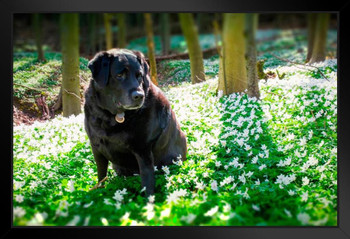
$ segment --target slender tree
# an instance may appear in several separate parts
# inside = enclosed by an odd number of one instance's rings
[[[317,13],[315,30],[314,37],[314,41],[312,50],[312,54],[309,63],[313,63],[326,60],[325,59],[326,53],[326,48],[327,34],[329,23],[330,14],[328,13]]]
[[[81,113],[80,83],[79,76],[79,14],[65,13],[61,15],[60,23],[61,33],[61,40],[62,62],[62,100],[63,116],[68,117],[73,114],[77,115]]]
[[[205,76],[203,60],[203,56],[199,41],[198,34],[196,27],[194,23],[193,15],[190,13],[179,13],[179,17],[181,26],[187,45],[189,54],[191,71],[191,80],[193,84],[205,81]]]
[[[260,98],[260,94],[259,90],[257,68],[257,54],[255,37],[258,24],[258,14],[256,13],[250,13],[246,15],[246,53],[247,75],[247,80],[248,94],[251,98],[252,97]]]
[[[219,81],[218,90],[227,95],[236,92],[244,92],[247,88],[247,75],[245,55],[245,40],[244,36],[245,18],[245,14],[237,13],[224,13],[223,32],[223,44],[219,66]]]
[[[158,85],[157,78],[157,72],[155,54],[155,47],[153,33],[152,19],[152,15],[149,13],[144,13],[145,27],[147,37],[148,55],[150,66],[151,79],[154,84]]]
[[[118,48],[125,48],[127,44],[126,43],[126,23],[125,19],[126,17],[124,13],[119,13],[117,14],[118,32],[118,40],[117,44]]]
[[[306,62],[307,62],[311,59],[313,47],[315,39],[315,35],[316,23],[317,14],[315,13],[310,13],[307,15],[308,33],[307,39],[308,41],[307,55]]]
[[[45,58],[43,50],[42,41],[42,17],[41,15],[36,13],[32,15],[32,20],[33,28],[35,36],[36,48],[37,48],[38,60],[41,61],[45,61]]]
[[[97,35],[96,27],[97,17],[95,13],[90,13],[92,14],[88,14],[88,37],[87,52],[89,55],[93,55],[95,53],[96,47],[96,33]]]
[[[170,47],[171,35],[170,26],[169,13],[162,13],[160,14],[161,22],[161,26],[160,28],[161,32],[160,36],[161,34],[162,49],[163,55],[168,55],[170,51]]]
[[[110,49],[113,48],[113,38],[111,22],[111,15],[109,13],[105,13],[103,14],[104,20],[105,31],[106,43],[106,49]]]

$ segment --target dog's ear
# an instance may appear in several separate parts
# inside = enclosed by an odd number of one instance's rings
[[[102,86],[106,86],[108,82],[110,70],[110,58],[109,54],[105,52],[101,52],[101,53],[96,54],[94,58],[93,59],[89,61],[88,67],[91,71],[93,78],[96,82]]]
[[[147,89],[149,88],[150,81],[150,77],[149,66],[143,54],[139,51],[133,51],[133,52],[136,56],[140,64],[142,65],[144,73],[144,79],[143,77],[144,84]]]

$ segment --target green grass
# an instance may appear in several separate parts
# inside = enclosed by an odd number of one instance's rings
[[[62,79],[61,68],[61,53],[57,53],[49,52],[45,53],[46,61],[41,62],[37,60],[37,53],[25,52],[26,53],[14,53],[13,62],[13,97],[23,105],[33,105],[33,108],[36,108],[35,103],[35,97],[39,95],[45,95],[47,104],[52,105],[57,97],[59,92]],[[87,67],[88,60],[80,56],[80,79],[87,82],[90,76],[90,72]]]
[[[278,65],[277,60],[268,69],[273,70],[277,69],[286,76],[281,80],[277,78],[260,81],[261,101],[242,94],[234,94],[218,98],[217,93],[217,61],[215,57],[205,61],[208,81],[194,85],[180,78],[189,79],[189,72],[185,72],[187,61],[174,61],[166,63],[173,69],[182,69],[172,77],[176,84],[168,84],[163,88],[187,138],[188,148],[187,161],[181,163],[175,159],[173,166],[156,169],[156,195],[144,199],[139,176],[125,177],[117,176],[110,167],[105,187],[89,191],[97,182],[97,172],[88,138],[83,127],[84,114],[66,119],[60,116],[52,120],[27,126],[14,127],[13,144],[13,193],[14,225],[76,225],[80,226],[149,225],[170,225],[275,226],[337,226],[337,220],[337,64],[336,60],[328,60],[317,65],[326,76],[327,81],[312,71],[298,68],[290,64]],[[289,49],[290,57],[294,55],[294,49]]]

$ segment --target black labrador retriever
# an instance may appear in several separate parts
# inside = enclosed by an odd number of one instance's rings
[[[92,73],[92,79],[85,95],[85,128],[91,143],[93,153],[97,166],[99,182],[106,177],[109,160],[118,174],[128,176],[135,174],[141,174],[142,187],[146,187],[146,195],[154,194],[155,183],[154,168],[170,164],[180,156],[182,160],[186,159],[187,148],[185,136],[181,130],[169,103],[162,91],[150,81],[149,67],[142,53],[125,49],[112,49],[112,50],[100,52],[89,62],[88,66]]]

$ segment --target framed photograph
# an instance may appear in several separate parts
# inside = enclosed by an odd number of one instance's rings
[[[347,84],[348,68],[346,62],[348,36],[345,24],[349,7],[346,1],[315,5],[310,1],[279,2],[193,1],[179,2],[141,1],[59,1],[55,2],[14,0],[0,3],[2,11],[0,15],[4,37],[1,45],[3,54],[1,66],[6,78],[2,96],[10,113],[9,121],[4,129],[8,131],[7,147],[3,179],[6,189],[6,222],[0,234],[5,238],[21,238],[25,236],[42,238],[53,237],[101,236],[154,237],[180,236],[206,238],[350,238],[350,211],[348,145]]]

